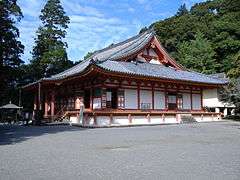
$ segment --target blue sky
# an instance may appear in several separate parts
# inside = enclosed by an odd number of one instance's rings
[[[138,33],[141,28],[145,26],[149,26],[152,22],[169,17],[175,14],[175,13],[181,4],[185,3],[189,9],[194,3],[202,1],[203,0],[61,0],[62,4],[67,14],[70,18],[70,23],[65,40],[68,44],[68,48],[67,50],[69,59],[73,61],[77,61],[83,58],[83,57],[87,52],[97,50],[105,47],[112,43],[115,43],[121,41]],[[32,50],[36,30],[41,23],[39,20],[40,11],[43,7],[47,0],[17,0],[22,10],[24,17],[18,25],[20,32],[20,39],[26,48],[22,58],[27,64],[31,57],[30,51]]]

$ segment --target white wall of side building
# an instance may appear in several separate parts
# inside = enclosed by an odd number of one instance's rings
[[[141,109],[141,104],[144,104],[142,103],[146,104],[150,104],[150,108],[149,106],[150,110],[152,107],[152,91],[150,90],[140,90],[140,107]]]
[[[224,103],[220,101],[218,96],[218,92],[217,88],[213,88],[215,89],[204,89],[203,92],[203,106],[206,107],[214,108],[215,107],[233,107],[235,106]]]
[[[137,90],[133,89],[125,89],[124,93],[125,99],[125,108],[128,109],[137,109],[138,107],[138,103]]]

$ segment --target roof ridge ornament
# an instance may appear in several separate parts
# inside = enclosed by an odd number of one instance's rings
[[[97,64],[101,62],[98,58],[94,58],[96,59],[93,58],[91,59],[90,60],[90,64]]]

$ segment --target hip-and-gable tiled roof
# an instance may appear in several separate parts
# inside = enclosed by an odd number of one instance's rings
[[[74,76],[85,71],[89,66],[93,64],[98,67],[106,71],[142,76],[164,79],[180,81],[185,81],[198,83],[211,84],[226,84],[228,80],[214,77],[191,71],[183,70],[176,69],[171,67],[167,67],[163,65],[160,65],[148,63],[132,62],[125,62],[120,60],[126,57],[137,52],[145,47],[152,40],[155,35],[154,31],[150,30],[124,41],[110,46],[101,50],[95,52],[92,56],[73,67],[61,73],[52,76],[48,78],[42,79],[52,81],[64,79],[69,77]]]

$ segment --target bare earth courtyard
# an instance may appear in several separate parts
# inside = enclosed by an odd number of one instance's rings
[[[145,127],[117,128],[95,129],[84,129],[76,127],[66,126],[34,127],[18,127],[0,126],[0,180],[17,179],[96,179],[236,179],[240,179],[240,123],[230,121],[228,122],[218,122],[191,124],[172,125]]]

